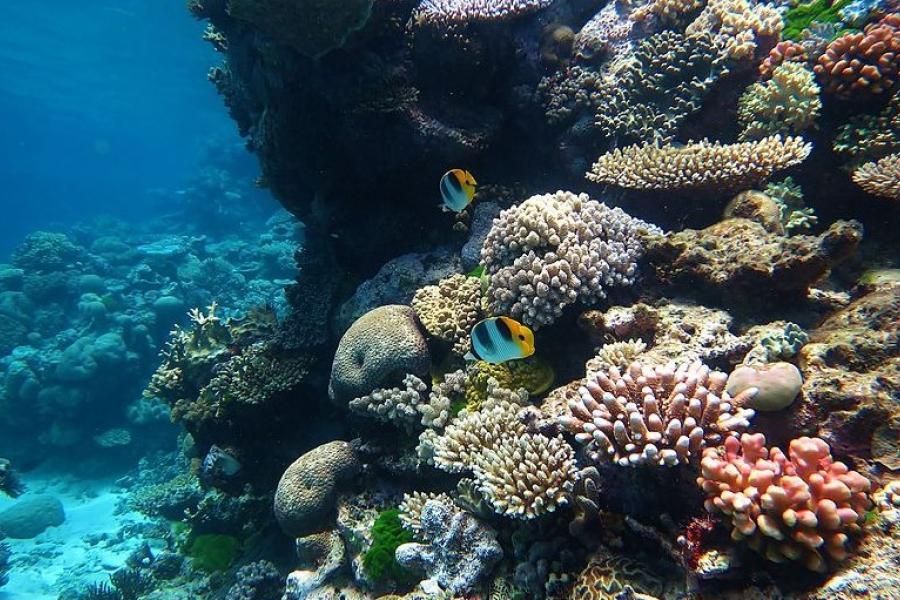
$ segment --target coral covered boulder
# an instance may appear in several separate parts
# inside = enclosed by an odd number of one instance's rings
[[[0,535],[15,539],[30,539],[37,536],[48,528],[61,525],[65,522],[65,514],[62,503],[55,496],[43,495],[29,495],[23,497],[14,504],[0,513]]]
[[[399,382],[405,374],[426,375],[431,365],[430,354],[425,340],[420,330],[415,313],[410,307],[401,305],[390,305],[376,308],[356,320],[340,340],[333,362],[328,392],[335,401],[342,402],[365,395],[395,379]]]
[[[701,230],[688,229],[677,233],[652,238],[647,245],[648,258],[661,280],[702,286],[733,305],[769,297],[774,293],[805,294],[809,287],[825,275],[831,267],[847,257],[856,249],[862,238],[862,226],[856,221],[837,221],[819,236],[799,235],[788,237],[768,232],[758,222],[733,217]]]
[[[341,441],[334,441],[318,447],[304,454],[288,467],[282,476],[275,493],[274,504],[275,515],[281,527],[289,536],[300,537],[327,528],[330,522],[329,517],[334,508],[338,486],[348,482],[361,468],[355,452],[349,443]]]

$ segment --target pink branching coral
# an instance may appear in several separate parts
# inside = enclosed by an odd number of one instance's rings
[[[814,69],[825,89],[834,94],[845,97],[862,93],[879,94],[893,90],[900,76],[900,14],[889,14],[877,22],[867,25],[863,32],[845,34],[831,42],[824,53],[819,57]]]
[[[769,52],[766,58],[762,60],[759,66],[760,77],[765,80],[770,78],[777,67],[787,62],[797,62],[806,63],[809,59],[807,51],[804,46],[796,42],[789,40],[784,40],[775,45]]]
[[[777,446],[769,449],[763,434],[743,434],[740,439],[727,438],[723,448],[706,448],[701,464],[701,476],[696,480],[708,497],[705,503],[708,512],[725,514],[731,520],[733,540],[746,539],[749,546],[772,561],[802,560],[809,569],[823,573],[827,568],[826,557],[840,562],[847,556],[850,535],[859,533],[867,510],[872,505],[867,495],[871,487],[870,481],[841,462],[833,461],[829,446],[822,439],[803,437],[791,441],[787,457]]]
[[[732,399],[725,390],[727,374],[712,370],[698,362],[676,368],[674,364],[663,366],[648,366],[634,361],[623,374],[615,367],[610,367],[607,373],[597,372],[579,391],[580,399],[568,402],[572,415],[559,418],[562,427],[575,435],[576,441],[585,446],[587,456],[595,462],[612,461],[622,466],[653,465],[673,466],[700,457],[703,447],[720,444],[725,437],[733,436],[747,428],[755,411],[740,406],[756,394],[756,388],[751,388]]]

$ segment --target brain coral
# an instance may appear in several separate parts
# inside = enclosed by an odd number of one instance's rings
[[[417,291],[412,301],[412,306],[426,331],[437,338],[453,344],[453,351],[463,356],[470,350],[469,334],[473,326],[483,317],[480,279],[457,274],[442,280],[436,285],[425,286]]]
[[[706,507],[710,513],[724,514],[731,524],[733,539],[746,539],[749,546],[776,563],[800,559],[810,570],[823,571],[827,568],[826,557],[839,561],[847,557],[849,536],[859,532],[871,503],[867,495],[871,486],[869,480],[840,462],[833,461],[828,444],[818,438],[803,437],[791,441],[787,457],[778,447],[766,448],[763,434],[743,434],[740,439],[728,438],[723,449],[707,448],[701,462],[701,476],[696,480],[707,496]]]
[[[624,373],[611,366],[606,373],[598,372],[579,390],[580,398],[569,402],[571,416],[560,417],[560,425],[575,436],[575,440],[586,447],[587,455],[594,462],[613,461],[621,466],[658,465],[671,466],[699,458],[701,451],[707,446],[719,444],[724,438],[745,430],[754,414],[753,410],[742,408],[743,403],[754,396],[756,390],[749,390],[732,399],[725,389],[727,375],[710,369],[699,362],[676,368],[674,364],[663,366],[649,366],[634,361]]]
[[[652,230],[656,228],[630,216],[618,208],[613,208],[589,199],[587,195],[559,191],[554,194],[537,195],[503,212],[495,220],[482,249],[483,262],[490,281],[487,293],[489,307],[494,314],[508,315],[534,327],[554,323],[567,305],[580,301],[588,305],[605,298],[609,287],[633,285],[637,272],[637,261],[643,250],[638,236],[639,230]]]
[[[288,467],[279,481],[274,498],[274,513],[283,531],[293,537],[301,537],[330,527],[328,517],[333,509],[337,494],[337,488],[356,474],[361,466],[354,451],[349,443],[341,441],[333,441],[315,448],[300,457]]]
[[[329,393],[334,400],[341,402],[366,395],[379,387],[393,376],[401,378],[406,374],[427,375],[431,364],[430,355],[426,342],[419,329],[415,313],[411,307],[400,305],[386,305],[370,311],[355,321],[343,336],[338,345],[332,367]]]
[[[362,28],[368,22],[374,0],[228,0],[228,12],[234,18],[251,23],[274,40],[292,47],[306,56],[317,58],[334,49],[342,46],[350,34]]]
[[[647,190],[666,190],[708,188],[736,190],[747,188],[777,171],[801,163],[808,155],[812,147],[801,138],[775,135],[757,141],[725,145],[704,140],[681,146],[644,144],[614,150],[599,157],[586,176],[592,182],[613,184],[625,188]]]
[[[814,70],[828,92],[845,97],[866,93],[877,94],[892,91],[896,86],[900,72],[900,14],[889,14],[877,22],[867,25],[863,32],[845,34],[830,43],[815,65]]]
[[[738,120],[742,127],[740,135],[741,140],[757,139],[777,133],[799,133],[813,125],[821,110],[820,91],[812,72],[799,62],[787,62],[775,68],[770,79],[750,85],[739,100]]]
[[[895,200],[900,200],[900,153],[895,153],[877,161],[864,164],[853,172],[852,177],[854,182],[871,194]]]

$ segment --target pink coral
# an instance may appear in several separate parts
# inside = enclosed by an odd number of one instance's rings
[[[749,546],[774,562],[802,560],[809,569],[821,572],[827,569],[826,557],[839,561],[847,557],[850,534],[859,534],[866,510],[872,505],[867,495],[871,487],[870,481],[841,462],[833,461],[828,444],[820,438],[801,437],[790,442],[788,457],[777,447],[769,449],[763,434],[743,434],[740,439],[727,438],[723,448],[704,450],[698,482],[707,496],[705,505],[708,512],[725,514],[731,520],[733,540],[746,539]]]

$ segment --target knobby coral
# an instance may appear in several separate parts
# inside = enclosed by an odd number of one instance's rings
[[[725,515],[732,527],[732,537],[737,540],[746,539],[749,546],[773,561],[801,560],[810,570],[826,571],[828,558],[839,561],[847,557],[850,536],[859,533],[870,504],[867,494],[871,487],[870,481],[841,462],[833,461],[828,444],[818,438],[803,437],[791,441],[787,457],[778,447],[767,448],[763,434],[743,434],[740,439],[728,438],[722,449],[710,448],[705,451],[701,464],[701,476],[696,480],[708,497],[705,504],[710,513]]]
[[[757,141],[726,145],[705,140],[681,146],[644,144],[614,150],[599,157],[586,176],[592,182],[613,184],[625,188],[648,190],[665,190],[711,188],[735,190],[744,189],[782,169],[798,164],[807,158],[812,146],[799,137],[774,135]]]
[[[900,153],[895,153],[877,161],[864,164],[854,171],[852,175],[853,181],[870,194],[887,198],[893,200],[900,200]]]
[[[483,316],[481,296],[481,279],[457,274],[442,280],[436,285],[425,286],[417,291],[411,304],[426,331],[431,335],[452,344],[454,353],[465,355],[470,349],[469,334],[472,328]]]
[[[745,430],[754,414],[754,410],[742,408],[742,404],[756,393],[752,388],[732,399],[725,389],[727,374],[710,369],[698,362],[678,367],[674,365],[651,366],[635,362],[623,373],[613,366],[605,373],[599,372],[579,390],[580,399],[568,402],[572,415],[559,418],[561,426],[575,436],[576,441],[586,447],[587,456],[594,462],[613,461],[621,466],[660,465],[672,466],[698,458],[705,447],[718,444],[725,438]]]
[[[879,94],[892,91],[896,86],[900,72],[900,14],[889,14],[877,22],[867,25],[862,32],[845,34],[831,42],[824,53],[819,57],[814,69],[826,91],[844,97],[848,97],[861,94]]]
[[[742,127],[740,140],[749,140],[756,139],[777,133],[799,133],[813,125],[821,110],[820,91],[812,72],[799,62],[787,62],[775,68],[770,79],[749,86],[739,100],[738,119]]]
[[[535,327],[552,323],[559,317],[566,306],[579,301],[589,305],[604,299],[610,287],[632,285],[637,274],[637,261],[643,251],[638,233],[642,230],[657,230],[617,208],[610,208],[581,194],[559,191],[554,194],[537,195],[503,212],[495,220],[482,249],[483,262],[490,281],[487,293],[489,306],[493,313],[509,315]]]

